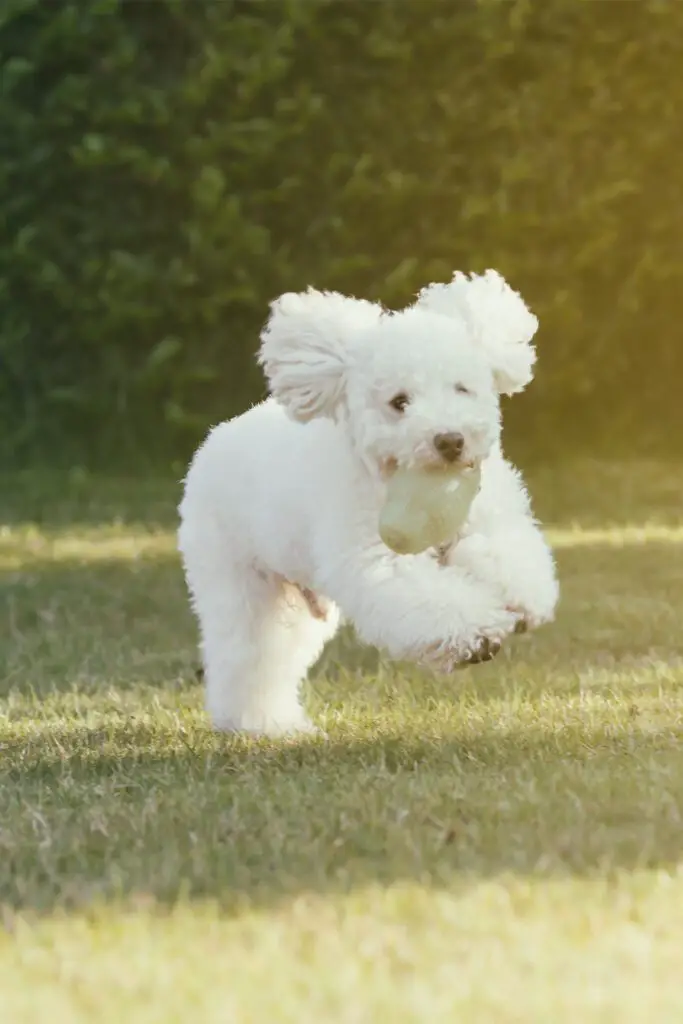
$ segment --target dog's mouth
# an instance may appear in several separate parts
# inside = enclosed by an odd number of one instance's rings
[[[437,457],[429,457],[417,458],[401,464],[397,458],[392,456],[385,458],[380,465],[380,474],[383,480],[389,480],[399,468],[406,469],[418,469],[422,471],[436,474],[440,473],[449,474],[467,473],[479,467],[484,459],[465,454],[453,463]]]

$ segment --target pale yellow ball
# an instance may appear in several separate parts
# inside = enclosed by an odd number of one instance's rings
[[[456,469],[416,468],[397,469],[388,483],[385,501],[380,513],[379,532],[381,540],[397,554],[417,554],[430,548],[451,542],[457,535],[467,518],[472,502],[480,487],[481,469],[477,466]]]

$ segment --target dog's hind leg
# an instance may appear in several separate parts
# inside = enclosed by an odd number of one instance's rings
[[[311,601],[311,596],[276,576],[259,571],[256,567],[234,564],[234,551],[222,558],[219,546],[207,545],[205,536],[196,547],[181,529],[180,545],[193,606],[200,628],[207,710],[215,727],[222,730],[276,735],[313,729],[300,701],[300,686],[307,672],[338,627],[339,615],[335,606]]]

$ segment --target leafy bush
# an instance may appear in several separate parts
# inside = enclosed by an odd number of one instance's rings
[[[314,284],[402,304],[426,281],[462,269],[499,268],[541,316],[539,378],[528,397],[510,405],[513,438],[557,438],[566,445],[604,430],[635,443],[678,409],[675,382],[683,367],[676,298],[683,281],[681,179],[677,146],[683,95],[683,6],[659,2],[595,4],[573,0],[485,0],[462,3],[425,0],[162,0],[147,4],[132,0],[6,0],[0,12],[0,117],[2,121],[0,287],[0,415],[7,457],[18,458],[37,444],[80,448],[99,458],[112,452],[185,455],[210,423],[238,410],[264,393],[252,356],[269,299],[282,290]]]

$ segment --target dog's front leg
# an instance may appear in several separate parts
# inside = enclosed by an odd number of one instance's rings
[[[543,534],[533,522],[527,521],[510,525],[498,524],[491,531],[475,533],[464,538],[450,549],[445,562],[449,567],[466,571],[484,584],[496,588],[504,604],[518,615],[518,627],[533,629],[553,619],[559,596],[559,588],[553,556]]]
[[[356,553],[337,560],[337,569],[325,578],[323,589],[340,607],[345,616],[353,622],[358,633],[364,641],[385,649],[394,658],[432,659],[444,667],[478,659],[482,652],[493,648],[514,630],[517,619],[515,613],[505,607],[497,590],[489,584],[476,580],[464,571],[443,569],[427,555],[398,557],[387,554],[385,548],[377,546],[360,554]]]

